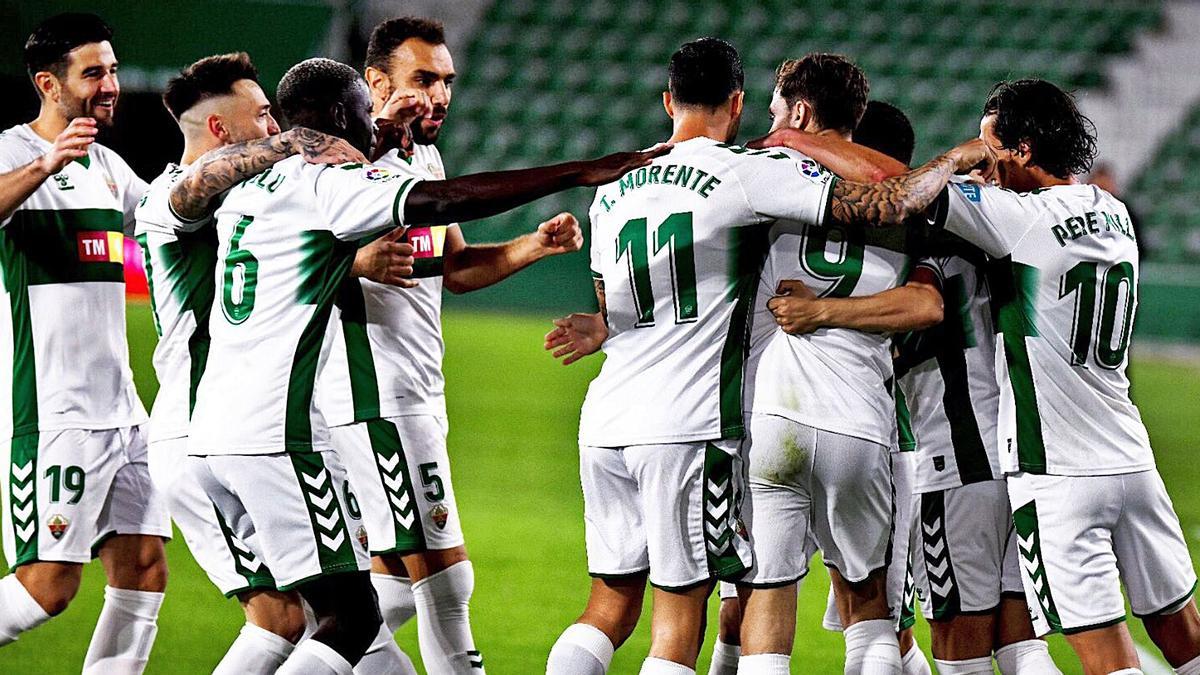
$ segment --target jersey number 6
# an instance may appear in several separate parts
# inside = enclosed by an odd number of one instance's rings
[[[241,239],[246,229],[255,219],[251,216],[243,216],[235,226],[230,241],[229,251],[225,258],[223,272],[223,286],[222,307],[223,313],[229,322],[236,325],[245,321],[250,315],[254,306],[258,269],[258,259],[247,250],[239,247]]]

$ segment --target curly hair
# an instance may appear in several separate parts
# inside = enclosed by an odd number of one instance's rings
[[[842,55],[825,53],[811,53],[800,59],[789,59],[780,64],[776,72],[776,85],[781,96],[791,108],[801,99],[811,106],[817,123],[823,128],[844,131],[854,131],[866,110],[869,86],[866,76],[858,66]]]
[[[994,132],[1005,149],[1017,149],[1022,142],[1028,143],[1031,151],[1031,164],[1038,166],[1055,177],[1064,178],[1089,172],[1097,154],[1096,131],[1093,122],[1080,112],[1072,95],[1047,81],[1038,79],[1024,79],[1015,81],[1003,81],[993,87],[983,108],[983,115],[995,115]]]

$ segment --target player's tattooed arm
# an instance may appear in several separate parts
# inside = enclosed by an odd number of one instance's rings
[[[264,171],[285,158],[299,154],[309,163],[330,164],[353,162],[365,162],[365,156],[344,140],[302,127],[265,138],[221,147],[206,153],[190,166],[186,174],[177,182],[170,195],[170,205],[176,215],[185,220],[197,220],[211,212],[212,200],[239,182]]]
[[[945,187],[950,177],[957,173],[967,173],[982,165],[984,174],[989,174],[994,166],[995,157],[990,148],[981,140],[975,139],[960,145],[912,171],[877,183],[862,183],[839,181],[832,188],[831,214],[838,222],[879,226],[900,224],[924,211],[938,196]]]
[[[835,136],[811,133],[789,128],[784,128],[746,144],[752,148],[786,147],[802,152],[842,179],[859,182],[877,182],[905,173],[909,167],[887,155],[875,150]]]
[[[414,186],[408,194],[404,208],[405,220],[415,223],[447,223],[485,218],[504,212],[554,193],[574,187],[598,186],[615,181],[628,172],[649,164],[654,158],[669,152],[671,145],[661,144],[645,151],[617,153],[593,160],[571,162],[536,168],[474,174],[443,181],[424,181]]]

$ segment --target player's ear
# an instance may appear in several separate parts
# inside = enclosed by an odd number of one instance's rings
[[[788,126],[802,130],[807,128],[812,116],[812,111],[809,105],[803,100],[797,100],[790,111],[791,115],[791,119]]]
[[[205,122],[206,127],[209,133],[220,140],[224,143],[228,143],[230,141],[228,132],[220,116],[215,114],[211,114],[206,117]]]
[[[35,87],[42,98],[54,101],[58,101],[58,95],[61,84],[58,78],[52,73],[48,71],[38,71],[33,78]]]
[[[735,119],[740,117],[743,111],[744,99],[744,91],[736,91],[730,98],[730,116]]]
[[[1014,160],[1017,164],[1023,167],[1031,164],[1032,154],[1032,146],[1029,140],[1026,139],[1019,142],[1016,149],[1011,153]]]
[[[673,119],[675,115],[672,97],[670,91],[663,91],[663,106],[668,116]]]
[[[347,130],[348,120],[347,112],[343,103],[341,101],[332,103],[329,111],[331,119],[335,128],[339,130]]]

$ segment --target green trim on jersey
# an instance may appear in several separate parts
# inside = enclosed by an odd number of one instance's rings
[[[901,387],[897,383],[894,387],[895,397],[895,404],[898,434],[898,449],[902,452],[914,452],[917,446],[917,441],[913,432],[911,421],[911,416],[906,397]]]
[[[352,547],[356,541],[349,531],[330,472],[326,469],[321,452],[288,454],[296,474],[297,484],[304,498],[312,527],[313,543],[317,551],[322,574],[358,570],[358,564]]]
[[[12,360],[12,433],[14,437],[26,434],[35,434],[39,429],[36,365],[28,282],[30,262],[19,250],[7,229],[0,229],[0,267],[3,273],[3,282],[9,295],[13,345]]]
[[[1036,296],[1040,272],[1036,268],[1008,260],[1003,274],[998,275],[1000,283],[993,287],[994,300],[997,304],[997,327],[1001,332],[1010,383],[1015,401],[1017,430],[1017,445],[1019,465],[1022,471],[1040,474],[1046,472],[1046,456],[1036,392],[1026,339],[1039,336],[1036,323]]]
[[[124,233],[124,214],[114,209],[83,209],[41,210],[21,209],[14,212],[11,222],[0,231],[8,256],[19,257],[24,261],[24,282],[29,285],[87,282],[109,282],[124,283],[124,267],[122,262],[109,260],[85,261],[80,259],[85,253],[85,240],[80,235],[93,234]]]
[[[38,561],[38,544],[39,522],[37,507],[37,490],[39,434],[35,432],[12,437],[10,441],[9,490],[9,513],[13,530],[16,559],[9,562],[12,568]]]
[[[743,408],[744,371],[750,343],[752,306],[768,249],[767,242],[767,227],[739,227],[730,230],[731,258],[729,297],[735,303],[721,354],[719,402],[721,429],[723,438],[742,438],[745,434]]]
[[[361,282],[355,278],[346,278],[339,287],[335,303],[339,309],[343,338],[347,354],[347,365],[354,413],[353,422],[361,422],[379,418],[381,414],[377,373],[366,326],[367,322],[365,300]]]
[[[947,319],[938,329],[942,334],[936,360],[944,384],[943,407],[948,421],[957,471],[963,485],[994,479],[989,456],[977,420],[971,395],[970,382],[965,350],[977,346],[973,322],[970,315],[970,300],[962,275],[952,275],[943,282],[943,293],[947,310]]]
[[[395,536],[394,548],[383,550],[370,550],[371,555],[394,553],[403,554],[428,551],[428,547],[417,505],[417,497],[398,429],[390,420],[376,419],[365,423],[372,451],[392,516]]]
[[[264,562],[257,557],[233,532],[226,522],[219,509],[214,504],[214,511],[217,523],[225,541],[236,572],[246,580],[246,586],[225,593],[226,598],[230,598],[249,590],[256,589],[276,589],[276,582]],[[257,566],[253,570],[248,566],[257,562]]]
[[[156,298],[155,299],[154,268],[149,246],[147,235],[144,233],[134,236],[142,252],[144,271],[149,291],[149,298],[156,335],[161,338],[163,334]]]
[[[1016,530],[1019,562],[1026,575],[1026,584],[1032,584],[1041,609],[1050,627],[1057,632],[1063,629],[1052,595],[1050,583],[1042,557],[1036,503],[1031,501],[1013,511],[1013,521]]]
[[[341,241],[330,231],[301,231],[303,258],[299,267],[300,276],[297,303],[316,305],[313,314],[299,337],[289,377],[285,413],[285,446],[289,452],[312,452],[311,414],[321,348],[331,316],[335,294],[350,270],[357,247],[354,243]]]

